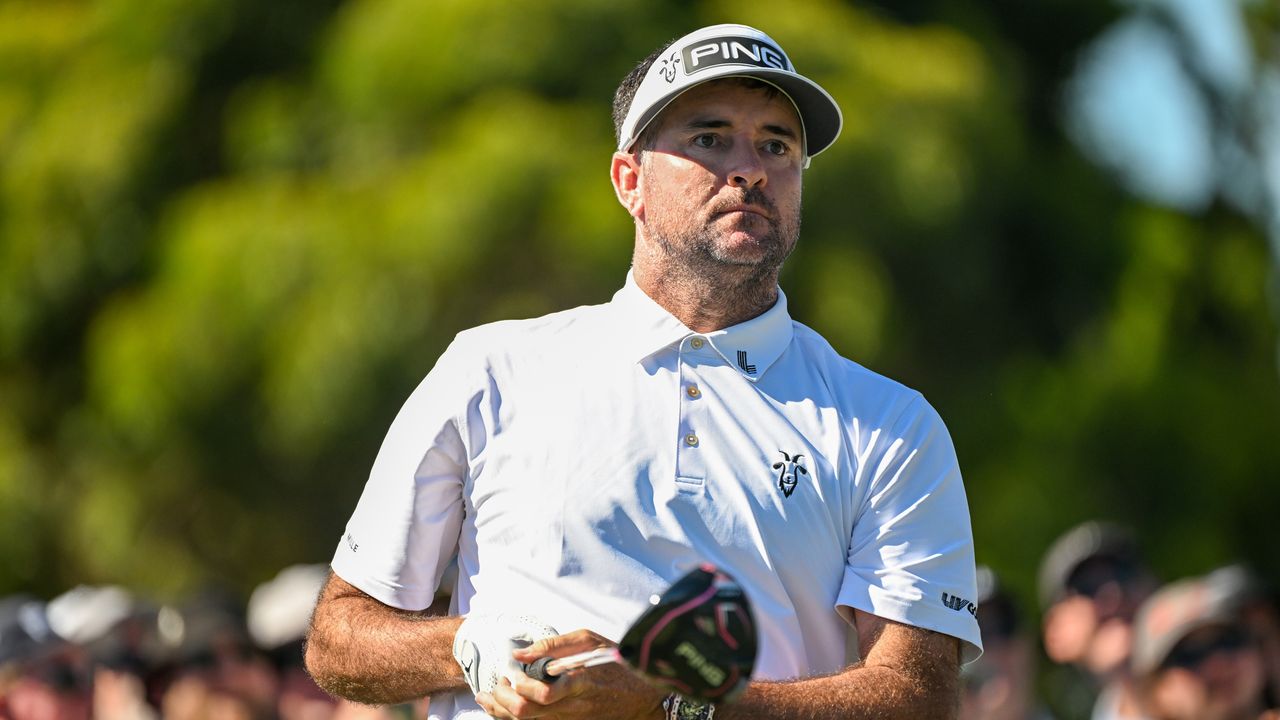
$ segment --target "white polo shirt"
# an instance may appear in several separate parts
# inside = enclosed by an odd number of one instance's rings
[[[396,416],[332,563],[337,575],[388,605],[413,611],[427,607],[450,560],[456,556],[459,570],[452,602],[454,613],[505,610],[533,615],[563,633],[585,627],[617,641],[654,594],[701,561],[713,562],[741,582],[755,611],[760,641],[756,678],[783,679],[835,672],[846,665],[849,607],[961,638],[967,660],[981,652],[972,599],[976,597],[974,552],[966,497],[951,440],[939,416],[920,394],[837,355],[820,335],[789,317],[785,295],[764,315],[725,330],[696,334],[645,295],[628,275],[627,283],[607,304],[582,307],[530,320],[500,322],[461,332]],[[431,717],[483,717],[469,693],[432,697]]]

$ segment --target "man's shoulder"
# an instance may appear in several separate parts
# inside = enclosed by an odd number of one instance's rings
[[[535,346],[553,346],[597,330],[607,304],[580,306],[530,318],[500,320],[479,325],[459,332],[453,341],[453,349],[473,354],[478,353],[487,355],[500,354],[517,350],[527,350]]]
[[[820,334],[801,323],[794,321],[794,343],[799,354],[797,359],[808,366],[807,370],[795,369],[802,375],[817,376],[825,388],[825,397],[846,421],[855,419],[864,426],[890,428],[894,438],[909,435],[925,437],[940,431],[945,434],[945,422],[937,410],[920,391],[897,380],[874,371],[842,355]]]
[[[794,340],[805,362],[816,366],[829,383],[852,390],[865,397],[867,393],[882,393],[886,396],[901,398],[909,401],[922,396],[919,392],[897,380],[870,369],[857,362],[842,355],[821,334],[800,322],[793,320]]]

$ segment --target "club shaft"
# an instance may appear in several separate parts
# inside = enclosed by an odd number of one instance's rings
[[[575,669],[584,668],[614,662],[621,662],[621,656],[616,648],[606,647],[556,659],[547,664],[546,669],[551,676],[558,676]]]

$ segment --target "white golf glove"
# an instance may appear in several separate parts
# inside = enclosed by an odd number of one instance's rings
[[[473,694],[492,692],[503,676],[514,684],[516,678],[523,674],[523,668],[512,656],[512,650],[529,646],[537,641],[558,635],[553,628],[529,616],[505,613],[487,614],[469,614],[456,632],[452,650],[455,659],[463,670],[464,677]]]

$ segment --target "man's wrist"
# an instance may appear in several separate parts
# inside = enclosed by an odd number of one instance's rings
[[[688,699],[676,693],[672,693],[665,698],[662,704],[667,720],[714,720],[715,706],[710,703],[702,703]]]

